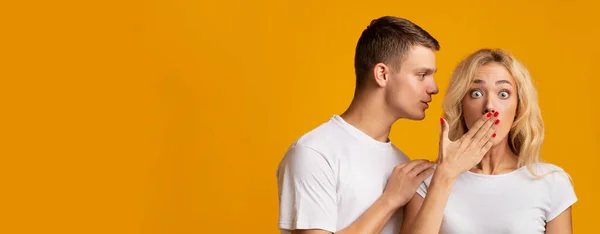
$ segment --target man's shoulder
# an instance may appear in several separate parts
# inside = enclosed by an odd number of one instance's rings
[[[394,144],[392,144],[392,147],[399,163],[403,163],[409,161],[411,161],[410,157],[409,157],[398,147]]]
[[[318,126],[310,130],[299,137],[289,146],[282,160],[282,163],[303,164],[309,165],[316,160],[325,160],[325,162],[330,163],[335,162],[335,156],[330,152],[335,152],[335,146],[340,144],[336,144],[333,142],[340,141],[339,137],[338,128],[337,130],[333,118],[322,123]]]
[[[344,144],[348,139],[347,134],[342,127],[337,124],[334,118],[332,118],[307,132],[298,138],[294,143],[295,145],[308,147],[318,151],[334,148]]]

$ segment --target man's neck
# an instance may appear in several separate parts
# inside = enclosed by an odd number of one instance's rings
[[[350,106],[341,116],[346,122],[360,130],[375,140],[382,142],[389,142],[389,136],[392,125],[397,119],[388,114],[385,107],[374,95],[370,96],[362,96],[355,97]]]

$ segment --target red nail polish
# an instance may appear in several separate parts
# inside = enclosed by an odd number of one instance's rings
[[[496,125],[499,124],[500,120],[498,118],[495,122]]]
[[[496,135],[496,133],[493,133],[492,137],[495,137]]]
[[[497,117],[499,114],[499,112],[495,112],[494,115],[494,117]]]
[[[486,116],[487,117],[489,117],[487,118],[491,117],[492,113],[490,112],[488,112]]]
[[[444,125],[444,122],[443,118],[440,118],[440,121],[441,125]]]

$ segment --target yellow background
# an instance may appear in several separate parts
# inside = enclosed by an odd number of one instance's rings
[[[393,127],[392,140],[412,158],[435,159],[441,102],[451,70],[466,54],[483,47],[505,48],[520,58],[531,71],[540,92],[540,103],[547,128],[543,155],[547,161],[561,166],[572,175],[579,201],[574,208],[575,233],[595,233],[597,229],[600,131],[598,98],[599,10],[596,1],[336,1],[175,1],[155,0],[151,1],[11,1],[1,3],[0,91],[2,106],[0,180],[0,233],[277,233],[277,195],[275,171],[280,158],[293,140],[346,108],[352,96],[354,82],[353,55],[357,39],[370,20],[385,15],[403,16],[422,26],[440,41],[437,80],[442,92],[435,97],[424,122],[401,121]]]

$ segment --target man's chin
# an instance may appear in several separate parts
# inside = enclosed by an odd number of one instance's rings
[[[420,120],[424,120],[426,116],[424,112],[422,112],[420,113],[411,115],[406,118],[410,120],[415,120],[419,121]]]

